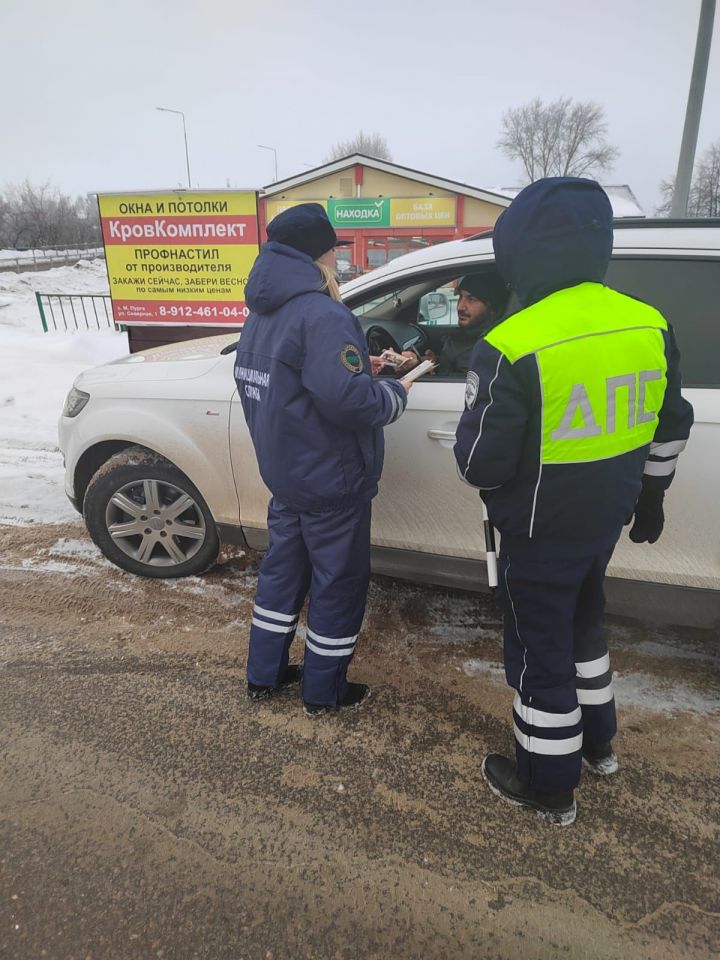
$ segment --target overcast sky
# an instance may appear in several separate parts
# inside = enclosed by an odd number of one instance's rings
[[[186,111],[193,187],[262,186],[274,179],[273,155],[256,144],[276,146],[281,179],[324,161],[332,144],[362,130],[384,134],[396,162],[441,176],[491,188],[521,182],[521,168],[495,149],[503,111],[538,96],[548,101],[563,95],[597,102],[605,107],[609,139],[622,153],[604,183],[629,183],[648,214],[656,207],[659,181],[675,174],[697,31],[700,0],[322,0],[121,0],[0,0],[0,185],[28,178],[35,183],[49,180],[68,193],[171,188],[187,184],[181,117],[155,111],[157,105]],[[716,18],[698,151],[720,139],[720,12]]]

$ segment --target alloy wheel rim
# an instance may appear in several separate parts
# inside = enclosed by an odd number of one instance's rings
[[[105,515],[106,527],[115,545],[128,557],[145,565],[163,567],[178,566],[188,561],[202,548],[207,536],[207,529],[203,513],[193,497],[176,484],[156,479],[140,479],[124,485],[115,492],[108,502]]]

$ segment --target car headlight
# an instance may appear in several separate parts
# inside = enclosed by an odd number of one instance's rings
[[[64,404],[62,416],[71,418],[77,416],[86,405],[90,398],[89,394],[73,387],[68,394]]]

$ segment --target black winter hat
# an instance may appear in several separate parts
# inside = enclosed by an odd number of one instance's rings
[[[338,239],[323,207],[318,203],[303,203],[285,210],[274,218],[267,227],[268,240],[288,245],[309,256],[314,260],[335,247],[349,245],[352,241]]]
[[[493,272],[470,274],[460,278],[455,286],[457,290],[464,290],[483,302],[489,304],[497,314],[504,312],[509,296],[509,292],[505,283],[497,273]]]

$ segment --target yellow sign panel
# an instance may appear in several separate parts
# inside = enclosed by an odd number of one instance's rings
[[[432,227],[455,226],[456,216],[455,198],[423,197],[425,198],[392,198],[390,205],[390,226],[395,227]]]
[[[98,201],[115,322],[124,324],[211,325],[240,326],[248,313],[244,300],[245,286],[250,269],[258,253],[257,194],[251,191],[233,192],[222,191],[98,196]]]
[[[268,200],[265,207],[266,213],[266,223],[268,224],[277,216],[286,210],[305,203],[319,203],[327,212],[327,200]]]

